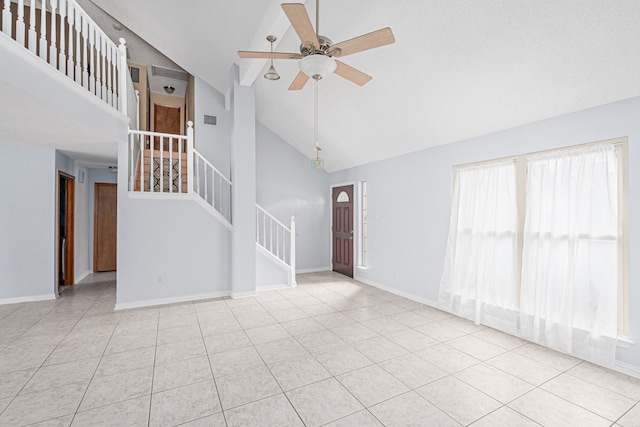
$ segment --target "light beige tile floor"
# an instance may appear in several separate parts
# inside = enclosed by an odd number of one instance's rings
[[[253,298],[202,301],[114,312],[116,286],[114,273],[92,275],[85,284],[69,287],[58,300],[0,306],[0,426],[46,425],[51,426],[137,425],[144,426],[431,426],[640,426],[640,381],[496,331],[330,272],[300,275],[298,288],[263,292]]]

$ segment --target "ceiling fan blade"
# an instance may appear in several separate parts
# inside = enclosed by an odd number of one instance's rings
[[[301,90],[305,85],[309,78],[306,74],[301,71],[300,71],[288,89],[289,90]]]
[[[309,42],[313,44],[314,48],[319,48],[319,43],[308,14],[304,5],[297,3],[283,3],[281,6],[299,37],[303,45],[305,45]]]
[[[388,27],[348,40],[347,40],[334,45],[330,48],[330,54],[336,57],[341,57],[363,51],[375,48],[394,43],[395,39],[391,29]]]
[[[336,60],[337,67],[334,73],[358,85],[362,86],[368,82],[372,79],[372,77],[340,61]]]
[[[244,51],[238,51],[239,58],[253,58],[276,59],[298,59],[302,58],[302,55],[295,53],[271,52]]]

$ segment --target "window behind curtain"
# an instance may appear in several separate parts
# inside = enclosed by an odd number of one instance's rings
[[[615,147],[611,144],[597,144],[588,146],[531,156],[528,158],[527,193],[521,285],[521,311],[522,333],[528,338],[567,352],[573,352],[578,340],[582,352],[587,352],[591,359],[611,358],[609,364],[613,362],[615,343],[605,338],[616,339],[618,330],[618,164]]]
[[[613,361],[618,325],[619,298],[624,298],[625,286],[621,286],[622,246],[619,241],[624,235],[624,223],[620,218],[619,192],[624,174],[619,170],[620,143],[607,142],[587,145],[455,168],[454,173],[454,191],[447,253],[439,296],[453,313],[567,352],[573,352],[598,363],[609,364]]]
[[[512,318],[512,312],[517,306],[517,231],[516,178],[514,160],[507,160],[456,169],[454,180],[454,196],[446,261],[441,287],[441,298],[446,300],[451,311],[462,316],[472,318],[476,321],[494,325],[503,315]]]

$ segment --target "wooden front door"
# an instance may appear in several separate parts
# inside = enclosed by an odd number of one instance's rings
[[[348,186],[334,187],[332,194],[332,206],[333,220],[332,231],[333,253],[332,266],[334,271],[348,276],[353,278],[353,185]]]
[[[94,194],[95,205],[94,220],[94,272],[111,271],[116,270],[117,240],[117,184],[96,183]]]
[[[154,104],[154,132],[177,135],[175,134],[181,134],[180,117],[180,108],[160,105],[158,104]],[[163,151],[178,151],[178,144],[176,141],[171,148],[169,146],[169,141],[165,139],[164,144]],[[159,148],[159,138],[156,136],[156,149]]]

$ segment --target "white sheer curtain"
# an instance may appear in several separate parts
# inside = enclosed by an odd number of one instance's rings
[[[451,312],[473,320],[476,324],[483,323],[510,332],[515,332],[518,297],[517,276],[518,268],[516,177],[514,161],[508,160],[473,166],[457,168],[455,172],[453,202],[446,258],[440,289],[440,301],[448,306]]]
[[[527,194],[521,285],[521,333],[526,338],[569,353],[578,354],[597,363],[610,365],[614,362],[617,330],[618,262],[617,163],[615,147],[611,144],[599,144],[528,157]]]

